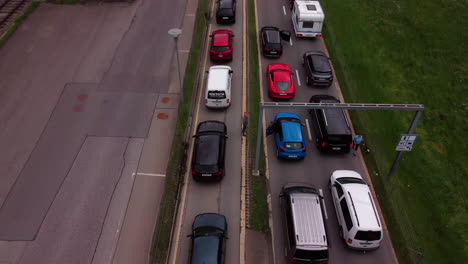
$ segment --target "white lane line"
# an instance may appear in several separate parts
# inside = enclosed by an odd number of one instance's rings
[[[296,75],[297,81],[299,86],[301,86],[300,78],[298,70],[296,68],[295,72],[296,70]]]
[[[286,10],[284,5],[282,6],[284,14],[285,16],[286,14]]]
[[[306,123],[308,135],[310,141],[312,141],[311,133],[308,119],[306,117]]]
[[[145,173],[137,172],[135,173],[134,171],[133,175],[138,175],[149,176],[162,177],[166,177],[166,175],[165,174],[161,174]]]
[[[290,46],[293,46],[292,39],[291,37],[289,40]]]
[[[323,192],[322,189],[319,189],[320,196],[322,197],[321,201],[323,206],[323,210],[325,215],[325,217],[328,221],[328,219],[327,213],[324,200],[323,196]]]

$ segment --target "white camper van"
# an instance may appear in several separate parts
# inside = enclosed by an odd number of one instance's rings
[[[323,33],[321,33],[325,16],[320,4],[319,1],[303,0],[295,0],[292,9],[292,22],[294,27],[295,33],[297,37],[321,37]]]
[[[207,87],[205,97],[205,103],[206,107],[211,108],[226,108],[230,106],[231,100],[231,82],[233,70],[228,66],[223,66],[211,66],[208,72],[208,76]]]

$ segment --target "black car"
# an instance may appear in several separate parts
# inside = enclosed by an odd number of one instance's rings
[[[236,5],[236,0],[218,0],[218,4],[216,12],[216,20],[218,24],[231,24],[235,23]]]
[[[197,132],[195,136],[195,140],[192,159],[192,175],[195,180],[205,181],[214,180],[221,180],[224,175],[225,152],[227,128],[223,122],[217,121],[204,121],[199,124],[197,128]]]
[[[316,144],[319,150],[326,151],[348,153],[352,146],[352,134],[348,120],[343,110],[341,109],[310,109],[309,112],[316,138]],[[334,97],[329,95],[313,95],[310,100],[311,103],[340,103],[340,101]]]
[[[327,56],[323,52],[317,51],[306,51],[303,56],[303,65],[305,69],[306,73],[306,84],[308,85],[329,87],[333,81],[333,74],[331,65]]]
[[[281,31],[276,27],[266,26],[261,28],[261,35],[262,51],[264,56],[273,57],[281,57],[283,50],[282,44],[282,40],[289,41],[291,33],[288,31]]]
[[[225,216],[214,213],[205,213],[196,216],[192,226],[192,233],[190,236],[192,237],[191,258],[191,264],[219,264],[224,263],[225,242],[227,230],[227,222]]]

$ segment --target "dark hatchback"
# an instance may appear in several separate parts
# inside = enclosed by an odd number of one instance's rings
[[[266,27],[262,27],[261,32],[261,36],[262,52],[264,56],[271,57],[279,57],[283,54],[282,40],[289,41],[291,33],[288,31],[280,31],[277,27],[267,26]]]
[[[323,151],[340,152],[346,153],[350,151],[352,144],[352,134],[348,120],[343,110],[341,109],[312,109],[308,110],[311,117],[312,126],[314,130],[316,138],[316,144],[319,150]],[[311,103],[340,103],[340,101],[334,97],[329,95],[313,95],[310,100]]]
[[[193,179],[200,181],[212,181],[221,180],[224,175],[225,151],[227,136],[227,129],[225,123],[218,121],[204,121],[199,124],[197,128],[197,132],[195,136],[195,140],[192,159],[192,168],[191,168]]]
[[[306,51],[303,56],[303,64],[306,74],[306,84],[314,86],[323,86],[328,87],[332,84],[333,80],[333,74],[331,65],[327,56],[323,52],[317,51]]]
[[[235,23],[236,7],[236,0],[218,0],[218,4],[216,12],[216,20],[218,24],[231,24]]]
[[[225,244],[227,229],[227,222],[225,216],[214,213],[205,213],[196,216],[192,226],[192,234],[190,235],[192,239],[191,256],[191,264],[219,264],[224,263],[224,258]]]

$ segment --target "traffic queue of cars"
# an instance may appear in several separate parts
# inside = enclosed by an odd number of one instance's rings
[[[329,245],[325,225],[323,196],[314,186],[304,183],[289,183],[284,186],[280,194],[280,199],[285,228],[287,243],[286,255],[289,263],[326,263],[328,259],[328,249]],[[339,225],[339,235],[350,248],[366,250],[379,248],[383,235],[381,223],[368,185],[357,172],[346,170],[337,170],[330,175],[329,186]],[[225,158],[227,135],[227,128],[224,122],[209,120],[198,124],[194,140],[191,168],[192,178],[199,182],[218,182],[225,176]],[[192,228],[191,263],[223,263],[223,258],[227,228],[226,218],[222,215],[214,213],[205,213],[196,216]],[[348,153],[352,147],[352,132],[346,115],[342,109],[310,109],[309,112],[315,136],[315,144],[320,151]],[[303,134],[301,118],[295,113],[284,112],[276,115],[267,130],[267,135],[274,134],[278,159],[305,159],[307,151],[307,145]],[[228,65],[216,65],[209,68],[204,103],[208,109],[221,109],[229,107],[231,103],[231,83],[233,71]],[[306,51],[301,58],[305,73],[305,83],[310,86],[329,88],[333,81],[333,71],[328,57],[321,51]],[[269,97],[275,99],[292,99],[296,94],[293,69],[286,63],[272,63],[267,65],[266,76]],[[261,52],[265,57],[280,58],[283,53],[282,41],[290,41],[291,33],[272,26],[265,26],[260,31]],[[212,31],[209,53],[211,62],[229,62],[233,60],[233,31],[226,29]],[[216,20],[218,24],[235,24],[236,0],[219,0],[216,11]],[[293,17],[302,12],[303,17],[297,20],[295,26],[296,36],[301,37],[313,35],[298,31],[297,26],[301,25],[303,31],[311,22],[307,22],[305,13],[313,10],[300,0],[292,2]],[[310,103],[341,103],[335,97],[328,95],[315,95],[310,98]],[[316,37],[322,35],[314,33]]]

